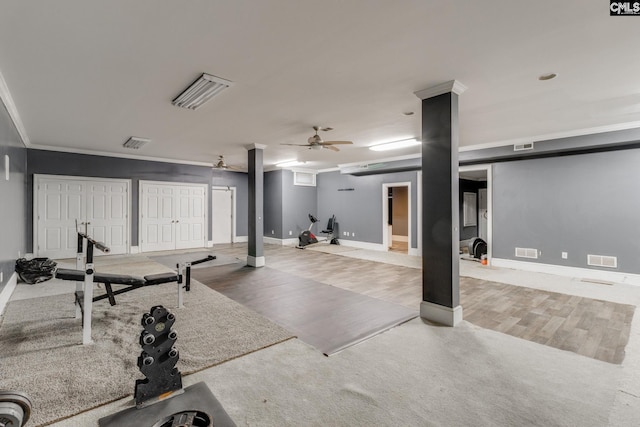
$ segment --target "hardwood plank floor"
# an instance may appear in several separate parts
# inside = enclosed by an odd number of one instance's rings
[[[478,326],[549,346],[573,352],[610,363],[621,363],[624,358],[624,350],[629,338],[630,325],[634,314],[634,306],[504,284],[465,277],[460,278],[460,296],[465,320]],[[306,279],[313,280],[417,310],[422,300],[422,287],[421,270],[417,269],[330,254],[265,244],[265,254],[268,267]],[[214,251],[244,259],[246,255],[246,244],[216,247]]]

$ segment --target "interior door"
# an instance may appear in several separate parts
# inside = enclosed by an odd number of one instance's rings
[[[214,188],[212,192],[212,240],[213,244],[232,243],[233,223],[233,192],[229,189],[216,189]]]
[[[57,259],[74,257],[77,251],[76,220],[80,224],[84,222],[85,214],[85,187],[83,182],[79,181],[49,179],[37,183],[37,201],[38,205],[37,218],[37,245],[35,252],[37,256]]]
[[[87,200],[86,219],[88,234],[96,240],[105,243],[110,249],[110,254],[122,254],[127,253],[128,213],[128,184],[123,182],[90,182],[86,183]]]
[[[486,241],[487,241],[488,216],[487,201],[487,188],[482,188],[484,189],[479,189],[478,194],[479,199],[478,202],[479,207],[478,211],[479,223],[479,230],[478,228],[479,237]]]
[[[171,186],[143,183],[141,187],[142,196],[140,225],[141,229],[141,238],[140,247],[143,252],[175,249],[175,222],[174,218],[175,206],[175,187]]]
[[[206,197],[205,193],[206,187],[200,186],[196,187],[182,186],[176,186],[176,213],[175,217],[176,239],[176,249],[203,247],[205,246],[206,227],[205,218],[205,203]]]

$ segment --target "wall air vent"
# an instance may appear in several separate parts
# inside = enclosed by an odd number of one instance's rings
[[[538,258],[538,250],[534,248],[520,248],[516,247],[515,250],[515,256],[518,257],[536,259]]]
[[[134,149],[136,150],[140,148],[149,142],[150,142],[150,139],[147,139],[135,137],[130,137],[123,145],[123,147],[130,149]]]
[[[534,146],[534,143],[532,142],[529,143],[517,144],[514,145],[514,151],[520,151],[533,150]]]
[[[587,265],[592,266],[612,268],[617,268],[617,257],[612,256],[608,256],[588,254],[587,257]]]
[[[225,89],[231,86],[232,82],[218,77],[203,73],[199,78],[195,81],[178,96],[172,101],[172,104],[179,107],[195,110],[217,95]]]

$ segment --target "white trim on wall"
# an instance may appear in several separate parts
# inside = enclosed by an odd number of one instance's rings
[[[14,272],[11,276],[7,282],[5,286],[0,293],[0,317],[3,313],[16,287],[17,283],[17,273]]]
[[[408,247],[411,248],[412,246],[411,238],[412,234],[412,227],[413,227],[411,219],[412,206],[411,201],[412,196],[411,189],[411,182],[402,182],[382,183],[382,242],[381,247],[387,252],[389,244],[388,237],[388,189],[394,187],[407,187],[407,201],[408,205],[407,207],[408,217],[407,221],[408,231]]]
[[[283,246],[296,246],[298,243],[298,238],[293,238],[281,239],[269,237],[263,237],[263,242],[267,244],[271,244]]]
[[[17,108],[2,74],[0,72],[0,101],[4,104],[15,127],[23,143],[26,147],[31,148],[31,144],[20,116]]]
[[[382,244],[375,243],[341,239],[340,244],[344,246],[353,247],[363,249],[367,249],[381,251],[387,251],[387,247]]]
[[[492,188],[493,184],[492,171],[492,164],[478,164],[480,165],[463,166],[459,168],[459,172],[478,171],[486,170],[487,186],[487,244],[488,248],[487,253],[488,264],[492,265],[493,237],[493,197],[493,192]]]
[[[236,236],[234,243],[244,243],[248,242],[248,236]]]
[[[640,286],[640,275],[636,274],[607,271],[592,269],[564,266],[524,261],[496,258],[492,259],[492,265],[496,267],[551,274],[568,277],[581,278],[604,281],[629,284],[632,285]]]

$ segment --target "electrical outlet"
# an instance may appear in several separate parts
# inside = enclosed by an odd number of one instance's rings
[[[355,237],[355,232],[352,232],[352,237]]]
[[[273,229],[272,231],[271,229],[271,233],[272,235],[275,234]]]
[[[21,252],[22,251],[18,250],[18,258],[21,258]]]
[[[566,252],[562,252],[561,257],[562,255],[562,259],[568,259],[568,253]]]
[[[291,236],[292,235],[292,231],[290,229],[289,231],[289,235]]]
[[[0,271],[0,283],[4,282],[3,281],[3,273],[4,272]]]

